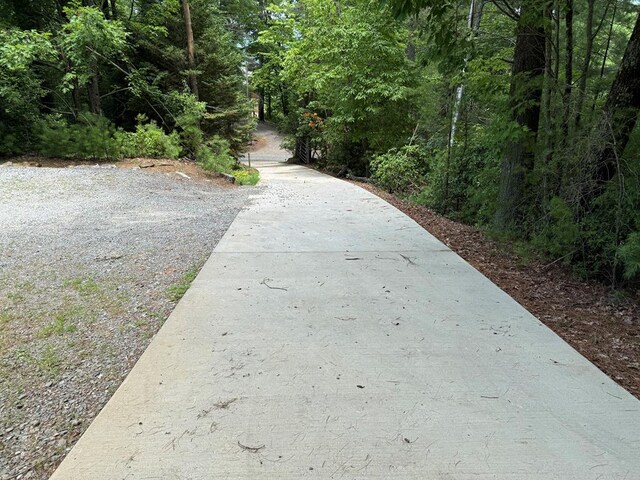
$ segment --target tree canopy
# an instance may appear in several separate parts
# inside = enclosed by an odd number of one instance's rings
[[[640,207],[638,110],[639,5],[630,0],[537,0],[524,2],[499,0],[389,0],[384,2],[305,0],[293,2],[283,1],[265,8],[254,54],[258,60],[253,83],[269,107],[266,115],[290,133],[292,144],[308,143],[320,162],[339,173],[372,176],[378,184],[454,218],[473,223],[557,261],[571,263],[582,275],[599,277],[615,284],[637,281],[640,268],[638,236]]]
[[[246,80],[243,71],[245,55],[240,45],[249,43],[259,6],[251,2],[225,2],[162,0],[47,0],[29,2],[2,0],[0,4],[1,37],[0,62],[0,154],[34,152],[57,156],[100,157],[167,155],[188,155],[218,169],[228,169],[234,157],[244,148],[252,129],[251,105],[246,93]],[[197,63],[190,63],[189,45],[197,55]],[[192,79],[199,85],[199,95],[194,95]],[[192,14],[193,21],[186,25],[185,12]]]

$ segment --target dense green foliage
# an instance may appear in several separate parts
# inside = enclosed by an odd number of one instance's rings
[[[196,158],[208,170],[231,171],[253,128],[251,94],[258,102],[258,117],[276,122],[288,135],[287,144],[298,156],[315,159],[336,172],[370,176],[385,188],[451,216],[527,245],[551,260],[571,264],[583,275],[634,285],[640,277],[640,138],[636,125],[640,106],[640,8],[634,0],[412,0],[276,0],[271,4],[253,0],[0,0],[0,155],[30,152],[66,157],[114,158],[135,156]]]
[[[261,32],[256,47],[261,64],[254,76],[254,83],[265,95],[269,104],[276,98],[281,108],[278,112],[271,111],[271,117],[286,125],[287,130],[300,136],[311,136],[324,158],[333,163],[346,164],[356,170],[367,170],[368,153],[385,151],[395,146],[401,146],[403,133],[411,127],[413,121],[408,111],[417,80],[417,70],[406,57],[405,50],[408,31],[375,1],[361,0],[339,4],[326,0],[304,0],[295,4],[286,2],[270,6],[266,12],[268,28]]]
[[[188,69],[186,27],[181,0],[0,0],[0,155],[32,152],[50,156],[83,158],[162,157],[176,158],[187,156],[199,160],[206,168],[229,172],[235,165],[234,157],[244,149],[254,124],[243,71],[246,52],[239,46],[249,44],[259,6],[250,1],[225,2],[200,0],[186,2],[190,8],[197,61],[195,71]],[[196,75],[199,96],[194,95],[188,83],[189,75]]]
[[[634,25],[639,13],[638,4],[629,0],[532,0],[528,2],[452,0],[370,1],[282,0],[264,9],[258,42],[252,48],[257,60],[253,86],[262,97],[265,111],[261,114],[277,122],[291,135],[290,146],[309,143],[315,154],[311,155],[335,172],[370,175],[381,187],[413,199],[459,220],[479,225],[502,237],[525,242],[550,260],[573,264],[580,274],[597,276],[615,284],[637,280],[640,272],[640,135],[634,127],[639,105],[640,85],[633,79],[625,78],[621,66],[625,50],[632,50]],[[626,54],[627,78],[632,76],[634,51]],[[617,97],[612,89],[616,77],[619,85]],[[625,125],[616,113],[624,110]],[[608,151],[598,145],[613,145]]]

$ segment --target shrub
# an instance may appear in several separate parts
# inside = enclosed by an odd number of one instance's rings
[[[204,170],[221,173],[230,173],[236,164],[235,159],[229,154],[229,145],[228,141],[218,136],[215,136],[198,149],[197,160]]]
[[[18,137],[12,133],[6,131],[1,127],[3,127],[0,123],[0,156],[7,156],[16,154],[21,152],[22,149]]]
[[[624,243],[619,247],[618,252],[619,257],[624,267],[624,277],[627,279],[631,279],[640,273],[640,232],[634,232],[629,235]]]
[[[252,168],[241,168],[233,171],[233,175],[236,179],[236,183],[240,185],[256,185],[259,180],[259,173],[256,169]]]
[[[174,114],[176,125],[180,130],[180,137],[181,143],[186,154],[191,157],[198,157],[199,149],[205,144],[204,134],[201,128],[201,124],[206,111],[206,104],[197,100],[195,96],[187,92],[170,92],[166,97],[167,106]]]
[[[553,197],[549,203],[548,210],[548,222],[541,232],[533,238],[533,244],[537,249],[556,258],[567,256],[566,263],[570,260],[570,255],[575,250],[577,242],[580,236],[580,230],[579,226],[575,220],[573,212],[562,199],[558,197]]]
[[[116,132],[115,137],[118,146],[119,156],[127,158],[139,157],[158,158],[167,158],[176,159],[180,156],[181,150],[179,135],[175,131],[167,135],[154,121],[146,124],[137,124],[135,132],[128,132],[120,131]]]
[[[383,188],[391,192],[400,192],[413,193],[417,192],[424,183],[424,179],[426,171],[426,161],[422,149],[417,145],[410,145],[395,149],[391,149],[387,153],[380,155],[374,157],[370,165],[374,180]]]
[[[115,128],[106,118],[89,114],[84,114],[80,123],[70,124],[63,117],[56,115],[48,116],[37,125],[37,152],[47,156],[102,159],[100,158],[112,158],[118,156],[118,145],[114,138]]]
[[[419,203],[424,204],[437,211],[457,220],[480,225],[491,225],[494,219],[499,183],[501,150],[504,146],[493,139],[494,133],[492,128],[474,128],[467,131],[468,141],[457,143],[448,149],[449,139],[441,136],[432,136],[424,147],[429,154],[429,170],[426,181],[426,186],[417,199]]]
[[[46,156],[78,158],[91,158],[95,159],[147,157],[152,158],[179,158],[181,151],[180,138],[178,134],[174,132],[167,134],[154,122],[144,124],[139,123],[134,132],[127,132],[115,128],[106,118],[85,113],[79,123],[71,124],[61,116],[51,115],[42,120],[37,127],[37,143],[36,148],[39,153]],[[143,122],[146,118],[140,117],[138,121]]]

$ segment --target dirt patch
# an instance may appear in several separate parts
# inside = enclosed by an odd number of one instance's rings
[[[579,279],[567,268],[557,264],[549,264],[535,258],[524,265],[522,259],[510,252],[510,248],[492,239],[476,228],[453,221],[435,213],[427,208],[409,203],[370,184],[358,182],[352,182],[382,198],[406,214],[439,239],[506,292],[609,376],[635,396],[640,399],[640,292],[636,292],[635,298],[619,299],[619,295],[604,285]]]

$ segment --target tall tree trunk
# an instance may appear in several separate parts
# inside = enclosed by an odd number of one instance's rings
[[[533,169],[535,144],[540,118],[540,104],[545,66],[545,43],[544,20],[547,2],[543,0],[531,0],[522,4],[518,23],[510,90],[510,103],[513,119],[519,125],[526,128],[527,133],[508,145],[502,162],[500,188],[496,218],[496,225],[503,229],[509,229],[517,225],[522,219],[526,176]]]
[[[587,82],[593,49],[593,42],[594,38],[593,31],[594,4],[596,0],[588,0],[587,5],[588,8],[585,31],[586,29],[586,38],[585,55],[581,71],[578,87],[575,110],[575,130],[577,131],[581,123],[581,119],[582,109],[586,92]]]
[[[613,0],[614,3],[612,15],[606,42],[605,51],[603,55],[600,71],[599,77],[601,80],[604,76],[606,68],[606,64],[608,57],[611,44],[611,40],[617,12],[618,4],[618,0]],[[595,93],[591,109],[592,112],[595,111],[598,99],[601,93],[599,88]]]
[[[111,8],[111,15],[112,19],[117,20],[118,18],[118,13],[117,9],[116,0],[110,0]]]
[[[108,0],[103,0],[103,1],[100,6],[100,8],[103,12],[104,15],[107,20],[111,20],[111,12],[109,2]]]
[[[554,36],[555,36],[552,47],[553,47],[554,59],[554,76],[557,86],[559,81],[561,56],[560,52],[561,38],[561,0],[553,0],[554,2],[551,11],[551,15],[554,21]]]
[[[80,114],[82,110],[81,89],[80,85],[77,79],[73,79],[73,87],[71,92],[74,110],[74,117],[77,118],[79,114]]]
[[[566,36],[565,57],[565,85],[563,98],[564,104],[563,129],[565,140],[569,132],[569,127],[571,108],[571,102],[573,83],[573,17],[574,13],[573,0],[566,0],[565,25]]]
[[[189,83],[191,91],[196,98],[199,98],[197,77],[195,71],[196,67],[194,38],[192,26],[191,13],[189,2],[188,0],[182,0],[182,9],[184,21],[187,40],[187,57],[189,70]]]
[[[552,114],[551,109],[552,95],[554,84],[554,71],[553,64],[554,54],[553,49],[554,45],[553,36],[552,17],[553,13],[551,4],[547,4],[544,27],[545,35],[545,70],[544,93],[544,107],[543,112],[544,116],[546,141],[550,138],[552,127]]]
[[[264,122],[265,120],[265,104],[264,100],[265,94],[264,88],[260,88],[259,90],[258,109],[258,117],[259,121]]]
[[[558,143],[563,151],[565,151],[570,142],[570,130],[572,117],[571,112],[573,85],[573,65],[574,49],[573,32],[574,0],[566,0],[565,7],[565,35],[566,39],[565,48],[565,62],[564,69],[565,73],[564,84],[564,90],[562,95],[563,109],[563,115],[561,129],[561,138]],[[565,163],[563,159],[559,159],[556,164],[555,194],[561,193],[564,187],[565,167]],[[556,47],[559,52],[560,49],[560,42],[558,41]]]
[[[628,142],[631,133],[636,125],[640,108],[640,15],[639,15],[624,54],[617,74],[611,88],[595,131],[592,137],[593,141],[586,158],[587,166],[592,169],[592,187],[583,196],[583,205],[587,205],[593,199],[602,193],[611,179],[618,173],[618,161]]]
[[[101,100],[99,87],[99,83],[98,64],[97,59],[91,59],[91,68],[92,74],[89,80],[88,86],[88,90],[89,106],[91,113],[98,115],[102,115],[101,104]]]
[[[273,116],[272,101],[272,96],[270,90],[267,94],[267,118],[270,120],[272,120]]]
[[[279,85],[280,93],[281,105],[283,114],[285,117],[288,115],[289,111],[286,94],[286,91],[282,83]]]
[[[546,7],[544,28],[545,32],[545,72],[542,114],[544,118],[543,154],[541,158],[545,165],[549,165],[552,159],[555,133],[552,108],[553,94],[557,80],[556,76],[557,68],[557,62],[554,68],[555,55],[554,52],[554,27],[553,6],[550,2]],[[541,197],[545,202],[549,197],[549,174],[545,174],[543,178]]]

